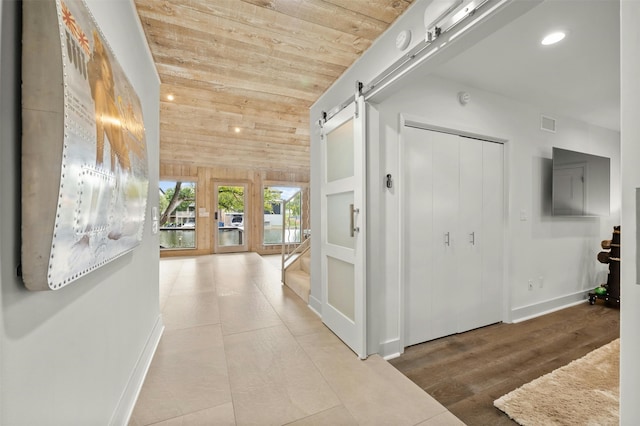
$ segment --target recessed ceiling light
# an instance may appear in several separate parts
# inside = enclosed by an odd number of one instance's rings
[[[541,42],[542,45],[551,45],[556,43],[562,40],[566,37],[566,33],[562,31],[556,31],[545,36]]]
[[[175,95],[170,94],[166,96],[168,97],[166,98],[170,101],[173,101],[175,99],[174,96]]]
[[[241,129],[239,127],[235,127],[234,131],[237,133],[240,133]]]

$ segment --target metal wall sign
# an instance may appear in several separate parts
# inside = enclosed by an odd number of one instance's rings
[[[144,124],[140,100],[87,7],[81,0],[53,1],[26,0],[23,12],[23,67],[61,67],[62,73],[54,72],[49,82],[40,81],[29,71],[23,71],[23,145],[27,147],[23,152],[23,188],[27,188],[27,193],[23,193],[23,279],[27,287],[34,290],[59,289],[136,247],[142,239],[148,191],[148,167]],[[40,100],[52,107],[49,116],[31,117],[41,96],[51,96],[50,100]],[[50,237],[48,250],[41,244],[31,244],[30,239]],[[45,50],[54,44],[44,39],[51,37],[58,41],[53,54]],[[32,185],[31,179],[44,179],[54,181],[49,184]],[[60,154],[34,156],[40,149],[44,152],[62,150]],[[44,224],[33,223],[35,211]],[[59,175],[54,177],[57,168],[49,162],[59,160],[57,167]],[[51,203],[51,191],[56,193],[55,204]],[[46,273],[41,272],[46,257]],[[31,256],[42,257],[41,261],[33,260]],[[56,82],[55,74],[63,78]]]

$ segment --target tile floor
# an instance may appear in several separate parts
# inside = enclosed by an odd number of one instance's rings
[[[273,261],[265,259],[254,253],[247,253],[160,260],[160,303],[165,329],[130,422],[130,426],[155,425],[172,426],[205,425],[463,425],[442,406],[376,354],[361,362],[294,293],[280,284],[280,272]]]

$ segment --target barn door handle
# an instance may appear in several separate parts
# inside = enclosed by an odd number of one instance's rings
[[[354,204],[350,204],[349,206],[350,214],[350,237],[354,237],[355,236],[355,232],[359,232],[359,227],[355,227],[355,213],[359,213],[359,209],[355,208],[354,209]]]
[[[471,245],[475,245],[475,232],[471,232],[470,235],[470,243]]]
[[[450,246],[450,232],[446,232],[444,235],[444,243],[446,246]]]

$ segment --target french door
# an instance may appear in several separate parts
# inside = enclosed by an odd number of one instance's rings
[[[250,211],[248,204],[248,184],[235,182],[222,182],[213,184],[214,222],[213,231],[214,253],[244,252],[248,251],[250,234],[250,217],[247,216]]]
[[[329,119],[323,126],[322,150],[321,217],[322,234],[321,238],[322,312],[323,322],[361,358],[366,358],[366,322],[365,237],[366,223],[365,200],[365,101],[361,98]]]

